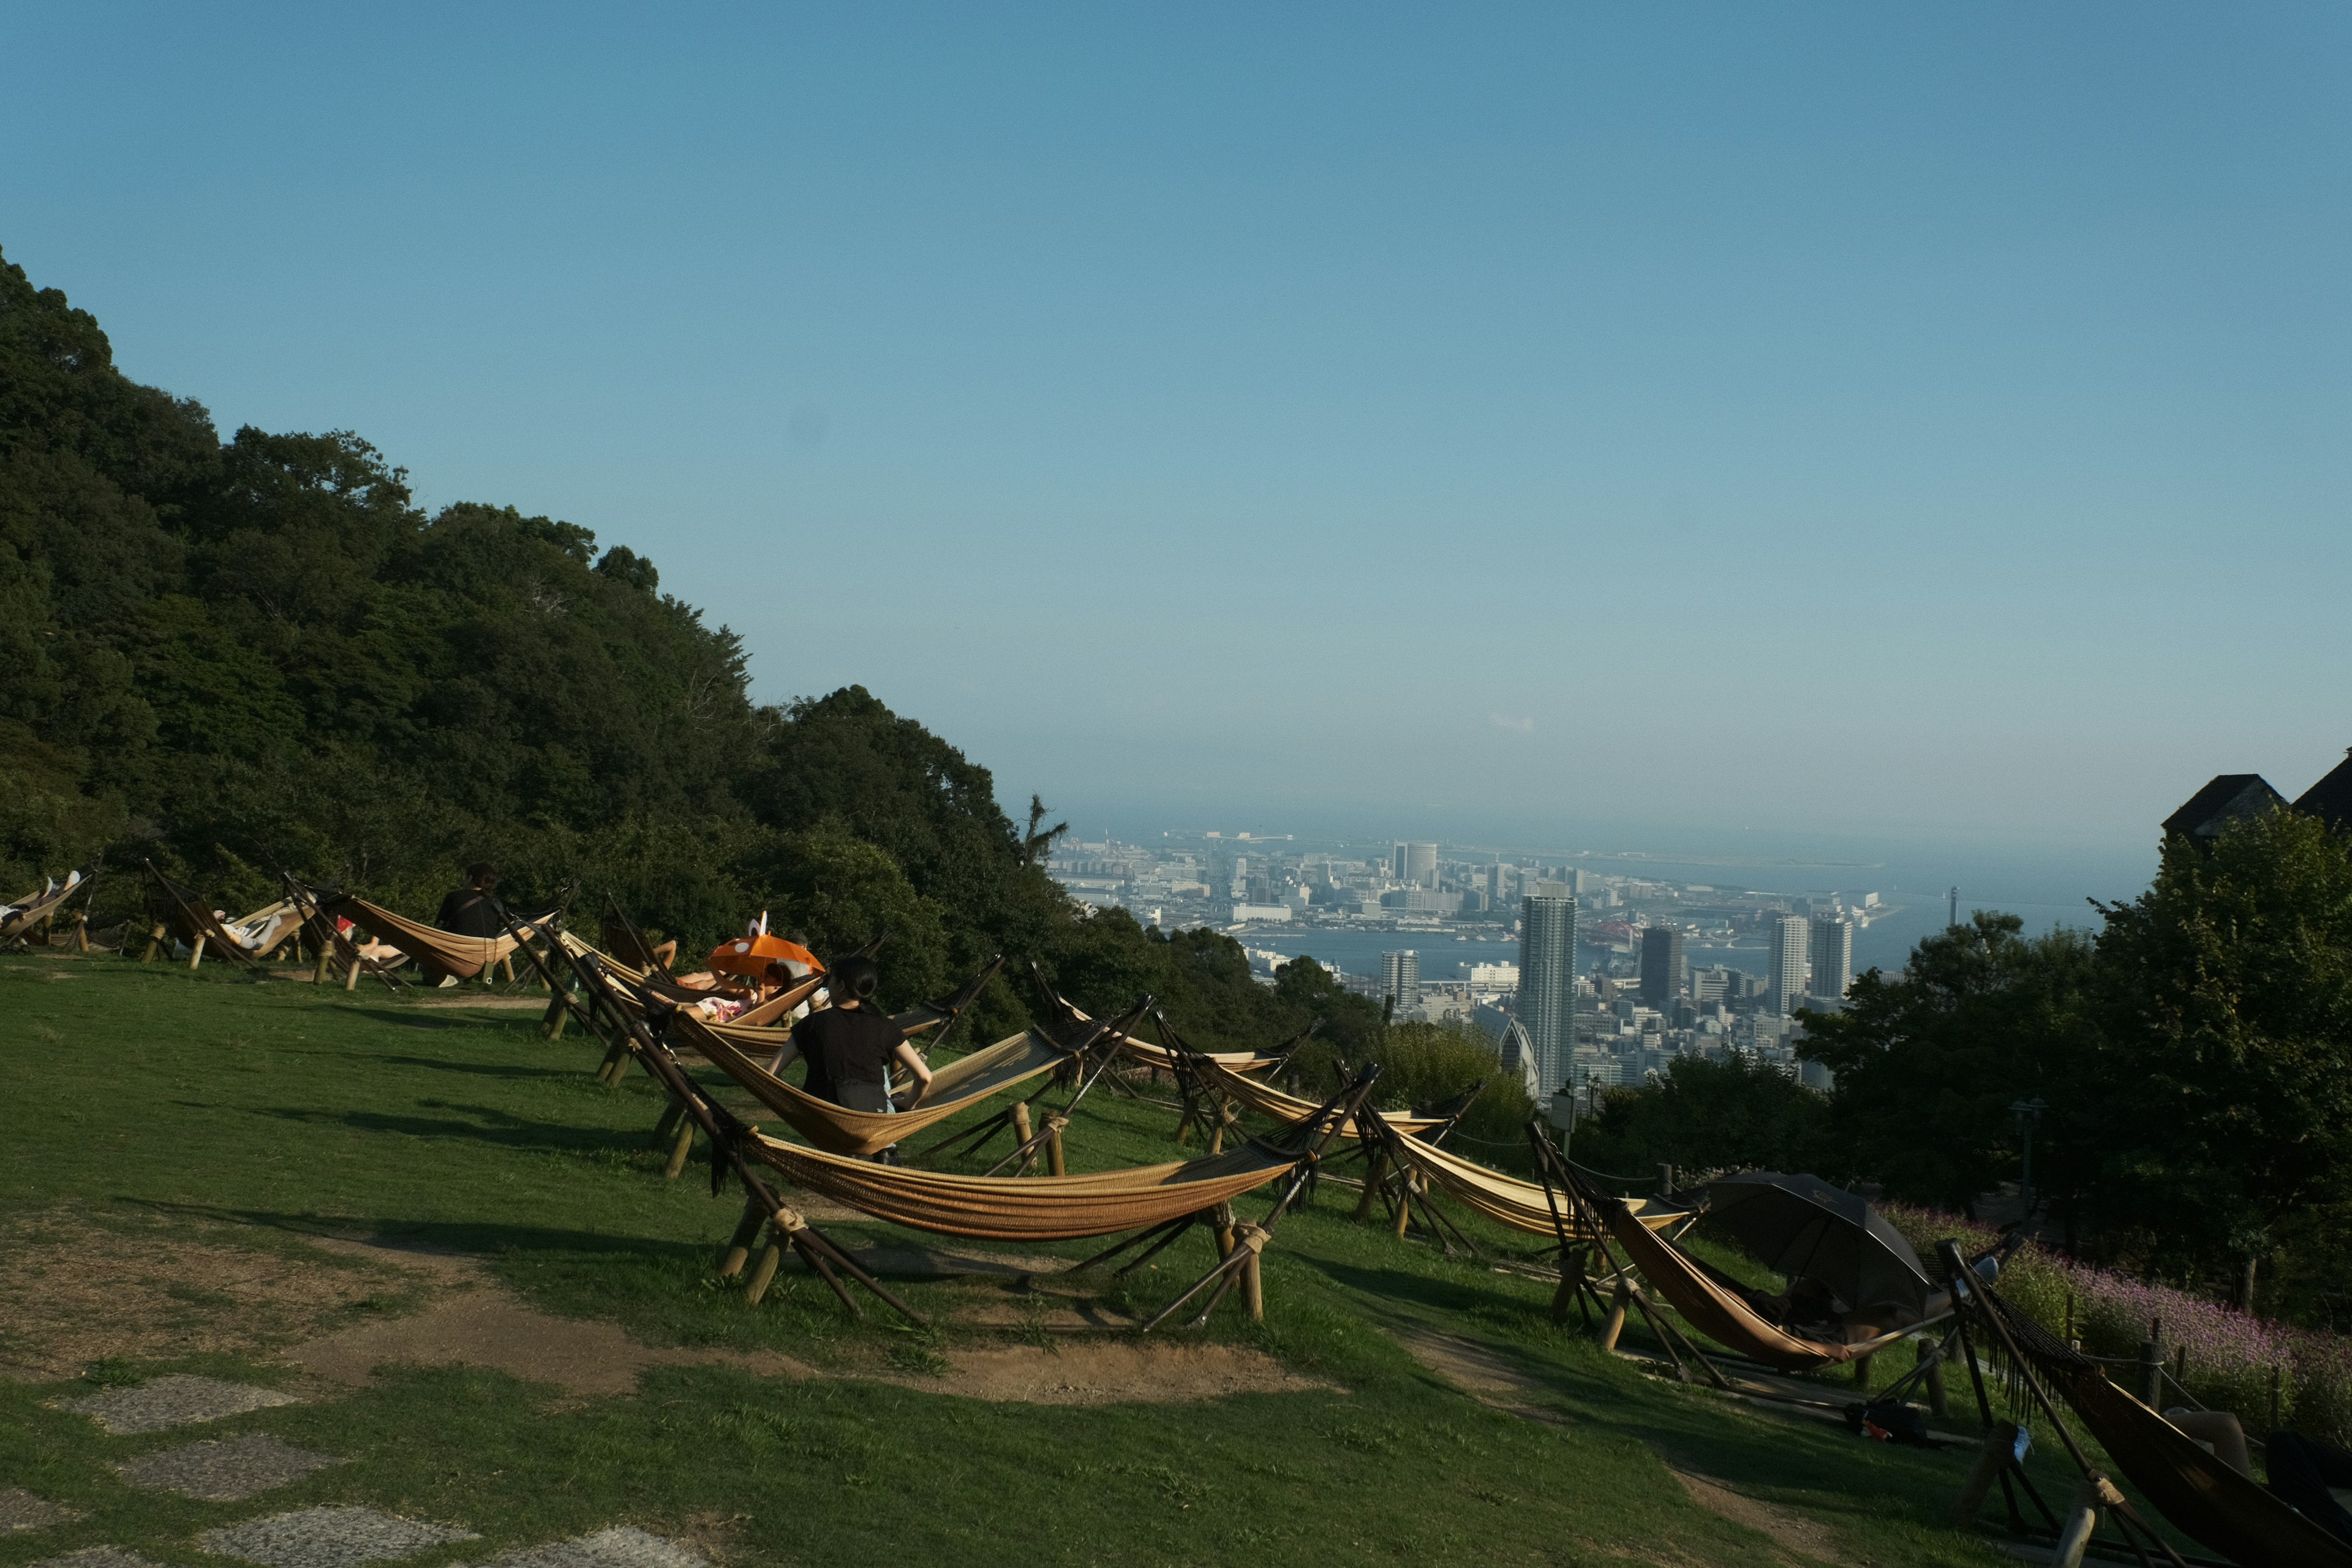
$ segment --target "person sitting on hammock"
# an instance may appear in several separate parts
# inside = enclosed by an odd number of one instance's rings
[[[495,938],[504,934],[504,925],[491,896],[499,879],[489,864],[478,862],[467,868],[467,885],[450,892],[443,901],[434,924],[441,931],[471,937]]]
[[[807,1059],[804,1092],[852,1110],[873,1112],[908,1110],[920,1101],[933,1077],[899,1026],[871,1003],[878,983],[878,969],[871,959],[856,955],[842,961],[833,971],[829,987],[835,1002],[797,1024],[770,1066],[770,1073],[779,1075],[796,1057]],[[892,1102],[888,1073],[895,1067],[914,1079],[915,1090],[902,1104]]]

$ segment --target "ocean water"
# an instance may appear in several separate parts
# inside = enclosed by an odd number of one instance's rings
[[[1979,909],[2015,913],[2031,933],[2064,924],[2095,931],[2101,921],[2090,900],[2126,901],[2143,889],[2155,870],[2157,835],[2151,825],[2142,848],[1907,843],[1822,837],[1743,835],[1721,847],[1599,847],[1574,849],[1445,844],[1440,853],[1450,858],[1525,856],[1597,872],[1796,897],[1876,892],[1888,910],[1855,932],[1855,970],[1901,968],[1918,942],[1948,925],[1954,887],[1961,921]],[[1517,962],[1517,937],[1455,939],[1453,932],[1404,932],[1255,927],[1243,939],[1246,946],[1314,956],[1353,974],[1377,974],[1381,952],[1412,947],[1420,954],[1424,979],[1451,979],[1467,962]],[[1721,964],[1762,973],[1769,953],[1759,946],[1688,949],[1693,965]],[[1368,856],[1381,852],[1378,840],[1300,840],[1280,847],[1283,853],[1311,849]],[[1588,949],[1579,966],[1587,972],[1599,955]],[[1136,843],[1159,840],[1155,831],[1135,833]],[[1608,918],[1608,910],[1587,910],[1586,921]]]

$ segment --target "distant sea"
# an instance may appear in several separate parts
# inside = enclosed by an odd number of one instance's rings
[[[1948,924],[1950,889],[1958,887],[1960,919],[1982,908],[2017,914],[2030,934],[2062,924],[2095,930],[2100,921],[2087,900],[2128,900],[2145,889],[2156,868],[2156,828],[2150,824],[2144,850],[1943,846],[1742,834],[1735,853],[1709,854],[1688,844],[1647,852],[1637,844],[1580,855],[1559,847],[1447,844],[1441,854],[1466,858],[1482,849],[1511,859],[1522,855],[1603,873],[1653,878],[1682,884],[1799,896],[1874,892],[1895,911],[1872,921],[1855,935],[1855,970],[1901,968],[1918,942]],[[1454,941],[1453,934],[1252,927],[1244,945],[1313,955],[1354,974],[1376,974],[1381,952],[1410,947],[1420,952],[1425,979],[1452,978],[1460,962],[1517,962],[1516,939]],[[1761,973],[1769,955],[1759,947],[1689,949],[1693,965],[1724,964]],[[1380,840],[1309,838],[1303,834],[1281,850],[1324,849],[1366,855],[1380,853]],[[1160,843],[1159,830],[1132,830],[1135,843]],[[1589,910],[1587,924],[1608,918],[1607,910]],[[1597,955],[1587,952],[1579,965],[1588,970]]]

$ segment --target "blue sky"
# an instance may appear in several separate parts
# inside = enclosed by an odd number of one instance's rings
[[[409,469],[428,504],[482,499],[568,518],[656,558],[666,585],[745,634],[764,699],[861,682],[996,768],[1003,788],[1137,822],[1703,847],[1738,833],[2145,851],[2156,821],[2214,771],[2259,770],[2294,794],[2352,744],[2351,538],[2352,10],[2148,5],[1181,7],[12,7],[0,116],[0,247],[100,316],[129,373],[205,401],[225,427],[357,428]]]

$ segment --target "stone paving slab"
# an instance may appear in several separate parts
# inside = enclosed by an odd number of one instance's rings
[[[0,1534],[37,1531],[80,1519],[80,1513],[18,1488],[0,1489]]]
[[[95,1395],[62,1402],[60,1408],[89,1415],[113,1435],[133,1435],[153,1432],[297,1402],[296,1396],[268,1388],[228,1383],[199,1376],[176,1373],[133,1386],[109,1389]]]
[[[164,1568],[161,1564],[122,1548],[103,1545],[85,1549],[33,1563],[30,1568]]]
[[[494,1559],[488,1568],[709,1568],[708,1560],[691,1549],[632,1526],[619,1526],[572,1540],[505,1552]]]
[[[117,1465],[130,1485],[151,1490],[166,1490],[203,1500],[220,1501],[240,1500],[291,1482],[328,1466],[344,1462],[341,1458],[293,1447],[268,1435],[251,1434],[229,1439],[202,1441],[185,1447],[148,1454]]]
[[[354,1505],[302,1510],[205,1531],[198,1537],[198,1544],[208,1552],[241,1558],[273,1568],[342,1568],[405,1557],[447,1542],[478,1539],[477,1532],[458,1527],[404,1519]]]

